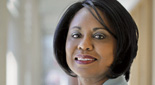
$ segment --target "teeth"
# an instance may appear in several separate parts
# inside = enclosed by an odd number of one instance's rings
[[[78,60],[86,61],[93,60],[95,59],[83,58],[78,58]]]

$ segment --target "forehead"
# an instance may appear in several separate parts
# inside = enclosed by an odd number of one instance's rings
[[[91,13],[88,9],[89,8],[84,7],[80,9],[75,15],[71,21],[70,26],[74,25],[78,25],[79,23],[86,24],[87,21],[87,25],[88,23],[91,27],[93,23],[94,24],[95,24],[101,27],[103,27],[99,22],[98,20],[97,22],[97,20]],[[107,26],[108,28],[109,26],[107,19],[105,17],[103,12],[101,12],[98,8],[97,10],[98,12],[104,22]],[[98,18],[98,17],[95,11],[91,8],[90,9],[94,15]]]

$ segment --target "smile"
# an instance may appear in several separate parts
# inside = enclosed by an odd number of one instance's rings
[[[91,56],[87,55],[79,55],[76,57],[75,58],[76,63],[81,64],[89,64],[95,62],[97,59]]]

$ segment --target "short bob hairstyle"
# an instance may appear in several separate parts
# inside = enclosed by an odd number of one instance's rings
[[[138,46],[137,47],[138,39],[138,30],[136,25],[130,14],[128,12],[117,0],[83,0],[85,1],[80,1],[73,4],[67,9],[61,18],[56,28],[56,30],[54,36],[54,53],[57,61],[64,71],[71,76],[76,77],[77,75],[72,72],[72,71],[67,64],[66,59],[66,52],[65,50],[66,40],[69,28],[69,25],[71,21],[74,16],[81,8],[86,7],[97,20],[105,27],[107,31],[113,35],[114,38],[115,36],[117,46],[116,47],[116,51],[114,54],[114,60],[111,66],[110,67],[109,72],[107,75],[108,78],[115,78],[123,74],[128,82],[129,78],[130,70],[130,68],[134,58],[136,57]],[[104,22],[97,11],[96,8],[103,12],[105,17],[106,17],[110,25],[114,31],[115,33],[112,32],[104,23]],[[93,9],[97,15],[93,14],[93,12],[88,8],[93,8]]]

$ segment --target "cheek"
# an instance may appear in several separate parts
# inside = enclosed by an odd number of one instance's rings
[[[65,50],[66,52],[66,56],[67,58],[71,50],[71,46],[68,41],[66,41],[66,45]]]
[[[66,58],[70,57],[72,52],[72,45],[68,39],[67,38],[65,50],[66,52]]]
[[[66,61],[69,67],[70,67],[71,63],[71,50],[72,52],[70,43],[67,39],[66,44],[65,50],[66,52]]]
[[[66,51],[66,61],[69,67],[73,72],[74,70],[74,57],[73,57],[76,51],[76,46],[77,42],[76,44],[73,40],[70,39],[67,39],[66,44],[66,49],[65,47]]]
[[[98,47],[96,51],[97,53],[98,51],[98,53],[101,57],[100,56],[102,63],[103,63],[109,66],[111,65],[114,59],[114,48],[115,46],[113,44],[107,43],[106,44],[98,45]]]
[[[66,44],[65,51],[66,49],[66,56],[67,60],[66,58],[67,62],[68,63],[69,63],[73,60],[73,56],[76,48],[76,43],[74,43],[71,39],[67,39]]]
[[[68,39],[67,38],[65,50],[66,50],[66,55],[72,55],[73,52],[75,48],[75,44],[72,40]]]
[[[65,51],[66,49],[66,54],[69,55],[73,55],[74,52],[77,48],[78,42],[79,41],[74,39],[68,35],[67,37]]]

